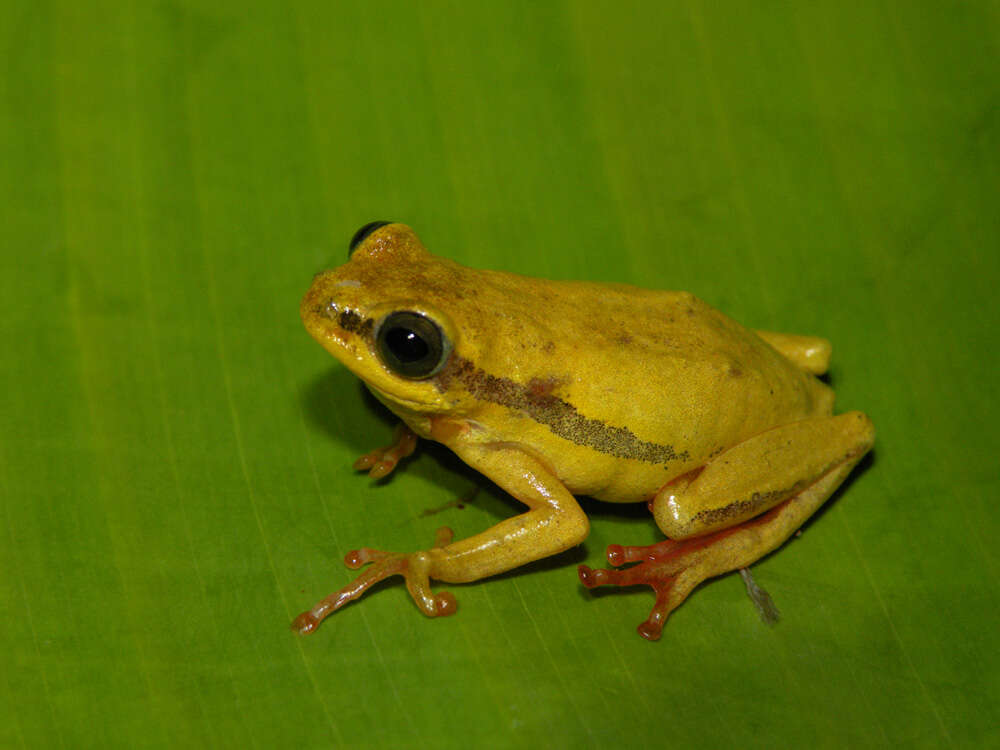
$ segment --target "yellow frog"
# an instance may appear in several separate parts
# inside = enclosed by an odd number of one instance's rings
[[[301,303],[301,316],[309,333],[367,384],[372,393],[403,421],[392,445],[362,457],[355,466],[381,478],[414,449],[417,436],[441,442],[523,504],[527,511],[459,542],[443,528],[431,548],[407,555],[362,548],[345,558],[351,568],[371,566],[353,582],[295,619],[294,630],[311,633],[320,621],[387,576],[402,575],[417,606],[430,617],[454,613],[457,604],[451,593],[431,593],[430,580],[469,583],[578,546],[588,535],[589,523],[574,494],[620,503],[646,502],[667,540],[647,547],[609,546],[606,557],[617,570],[578,569],[584,586],[648,584],[657,596],[651,614],[638,628],[643,638],[658,639],[667,616],[702,580],[748,566],[782,544],[835,490],[874,443],[873,423],[860,411],[833,416],[833,391],[814,376],[827,369],[831,345],[819,338],[747,330],[689,293],[647,290],[624,285],[549,281],[493,271],[473,270],[429,253],[409,226],[373,221],[353,236],[349,263],[318,275]]]

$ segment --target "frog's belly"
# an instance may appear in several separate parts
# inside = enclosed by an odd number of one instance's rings
[[[590,496],[603,501],[620,503],[645,502],[652,498],[660,488],[674,478],[703,464],[703,460],[682,457],[666,463],[652,463],[631,459],[611,457],[593,451],[571,448],[559,456],[557,461],[550,463],[561,481],[572,494]]]

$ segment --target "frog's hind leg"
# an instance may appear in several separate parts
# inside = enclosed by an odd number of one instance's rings
[[[683,540],[667,540],[657,544],[641,547],[608,546],[607,555],[609,563],[615,566],[635,562],[639,565],[618,570],[591,569],[584,565],[579,566],[579,577],[587,588],[606,585],[626,586],[649,585],[654,591],[656,599],[648,618],[637,627],[638,633],[648,640],[658,640],[669,614],[681,604],[695,587],[704,580],[732,570],[744,568],[780,544],[796,530],[823,498],[814,499],[825,491],[824,483],[818,484],[760,517],[741,526],[704,536]],[[830,490],[850,471],[849,467],[829,476]],[[767,546],[761,543],[766,538],[781,540]]]
[[[594,570],[584,566],[579,567],[580,580],[589,588],[604,585],[650,585],[656,594],[656,601],[648,618],[638,628],[639,634],[650,640],[658,639],[669,613],[679,605],[698,584],[709,578],[746,567],[778,547],[804,523],[840,485],[871,445],[874,433],[868,418],[859,412],[813,420],[773,430],[732,449],[749,455],[763,453],[785,452],[784,458],[795,463],[797,456],[807,464],[814,464],[815,440],[807,440],[808,446],[797,447],[794,435],[802,431],[814,432],[825,425],[829,432],[830,450],[840,453],[837,459],[831,457],[821,471],[803,476],[792,492],[777,500],[778,504],[760,515],[728,528],[714,528],[686,538],[673,538],[654,545],[638,547],[608,546],[607,559],[615,568],[632,562],[638,565],[618,570]],[[695,487],[701,477],[696,476],[688,485],[689,490]],[[709,465],[701,475],[711,474]]]

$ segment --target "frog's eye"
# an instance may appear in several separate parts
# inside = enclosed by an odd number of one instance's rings
[[[422,314],[410,311],[399,311],[388,314],[379,324],[376,331],[376,346],[379,360],[394,373],[410,379],[422,379],[438,373],[447,361],[451,352],[451,343],[438,324]]]
[[[362,226],[353,236],[349,244],[349,258],[358,246],[370,235],[378,229],[391,223],[387,221],[373,221]]]

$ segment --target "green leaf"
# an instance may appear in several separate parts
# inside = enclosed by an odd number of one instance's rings
[[[997,3],[636,3],[217,3],[13,2],[5,10],[0,83],[0,316],[1,747],[553,747],[664,746],[979,747],[997,743],[1000,655],[997,648],[998,336],[1000,137]],[[381,586],[303,639],[287,630],[292,616],[352,578],[341,557],[361,545],[404,551],[426,547],[441,524],[467,536],[517,512],[516,505],[442,448],[427,445],[386,483],[353,474],[350,461],[388,438],[392,423],[301,329],[296,307],[314,272],[343,262],[352,232],[374,218],[409,222],[433,251],[472,266],[690,290],[747,325],[830,337],[839,409],[867,410],[879,431],[874,455],[794,541],[753,568],[783,616],[774,628],[762,624],[737,574],[701,586],[671,618],[658,644],[634,634],[653,600],[648,590],[593,596],[577,582],[575,563],[600,564],[607,543],[648,543],[660,538],[646,511],[585,502],[594,526],[585,546],[525,570],[453,589],[461,605],[454,618],[424,619],[398,583]]]

